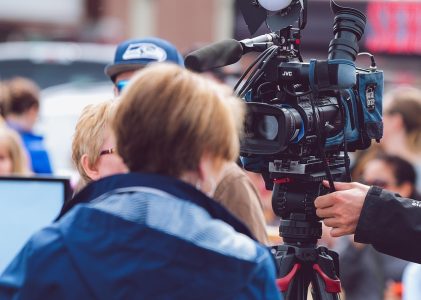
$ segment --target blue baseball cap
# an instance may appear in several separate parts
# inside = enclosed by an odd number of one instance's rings
[[[117,46],[113,63],[107,65],[104,70],[106,75],[114,81],[115,76],[123,72],[136,70],[153,62],[171,62],[184,67],[184,61],[182,56],[178,51],[175,46],[167,41],[158,38],[150,37],[149,38],[135,39],[128,40],[121,43]]]

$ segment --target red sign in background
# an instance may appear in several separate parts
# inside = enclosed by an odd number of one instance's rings
[[[376,52],[381,52],[393,54],[421,54],[421,2],[417,1],[411,2],[389,2],[378,1],[374,2],[369,2],[367,8],[367,13],[368,25],[365,36],[365,45],[369,51]]]

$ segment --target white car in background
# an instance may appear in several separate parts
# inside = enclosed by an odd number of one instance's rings
[[[56,85],[72,83],[79,83],[107,81],[108,79],[104,72],[104,67],[113,60],[115,45],[84,43],[60,42],[7,42],[5,43],[0,43],[0,80],[4,80],[16,76],[21,76],[29,78],[33,80],[39,85],[41,89]]]

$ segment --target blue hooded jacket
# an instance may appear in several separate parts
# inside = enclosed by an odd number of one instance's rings
[[[8,126],[19,134],[22,140],[30,159],[31,166],[30,166],[33,172],[39,174],[52,174],[52,168],[49,156],[44,143],[44,137],[36,134],[32,132],[24,130],[17,125],[9,121]]]
[[[57,221],[34,235],[0,277],[0,299],[281,299],[275,284],[275,267],[270,253],[266,248],[249,238],[245,227],[214,201],[191,186],[175,179],[157,175],[126,174],[109,177],[93,184],[81,193],[83,199],[76,197],[74,208],[65,210]]]

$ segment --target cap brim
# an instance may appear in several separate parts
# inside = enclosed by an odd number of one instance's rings
[[[121,73],[129,71],[134,71],[143,68],[145,65],[137,63],[135,64],[114,64],[108,65],[106,66],[104,71],[107,76],[113,81],[114,81],[115,76]]]

